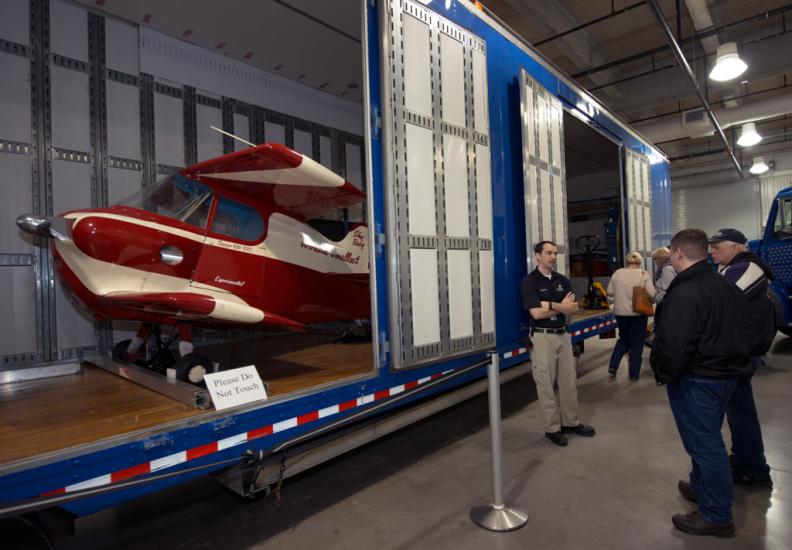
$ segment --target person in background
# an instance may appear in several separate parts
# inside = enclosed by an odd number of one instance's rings
[[[653,279],[656,292],[655,301],[656,305],[661,303],[669,286],[676,275],[676,273],[670,260],[670,251],[668,247],[661,247],[654,250],[651,255],[655,265],[655,270]]]
[[[734,483],[770,489],[773,485],[765,455],[762,434],[752,390],[752,372],[750,376],[740,378],[726,409],[726,415],[732,438],[732,453],[730,457]],[[747,239],[743,233],[735,229],[721,229],[710,238],[710,253],[721,274],[727,280],[733,283],[745,293],[753,310],[754,323],[758,325],[766,311],[765,307],[768,296],[769,283],[774,278],[771,269],[757,256],[746,250]],[[755,370],[761,363],[761,357],[752,357],[752,364]]]
[[[629,352],[629,380],[634,381],[638,380],[640,373],[644,343],[646,336],[647,316],[637,313],[633,309],[633,288],[637,286],[645,288],[650,297],[654,297],[656,292],[650,276],[646,271],[641,268],[643,257],[638,252],[632,252],[627,255],[627,267],[618,269],[612,276],[607,289],[608,296],[613,298],[614,310],[619,331],[619,336],[610,359],[608,373],[611,378],[615,377],[621,361],[624,355]]]
[[[531,353],[532,373],[536,386],[538,399],[545,418],[545,437],[557,446],[567,446],[566,433],[589,437],[595,436],[595,429],[579,422],[578,415],[577,382],[576,365],[572,350],[571,337],[566,328],[569,317],[580,309],[568,278],[554,270],[557,258],[557,247],[552,241],[541,241],[534,246],[536,268],[524,277],[521,284],[523,306],[531,318],[533,348]],[[554,388],[557,380],[558,396],[557,399]]]
[[[721,431],[726,407],[737,385],[738,379],[753,371],[749,361],[753,344],[748,300],[738,288],[717,274],[707,262],[708,237],[701,229],[686,229],[677,233],[671,241],[671,260],[677,274],[667,291],[660,314],[656,317],[656,336],[650,360],[658,384],[667,384],[668,399],[683,446],[693,462],[688,481],[679,481],[677,487],[681,497],[698,504],[698,509],[690,513],[673,515],[672,522],[677,529],[690,534],[730,537],[736,533],[732,514],[733,484],[729,460]]]

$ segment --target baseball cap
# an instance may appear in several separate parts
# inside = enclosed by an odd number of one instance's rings
[[[736,229],[730,228],[724,228],[717,231],[709,240],[709,244],[716,244],[721,242],[728,241],[740,244],[747,244],[747,239],[743,233]]]

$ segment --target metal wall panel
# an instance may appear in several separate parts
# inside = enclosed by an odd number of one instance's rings
[[[311,133],[296,129],[294,131],[294,150],[303,154],[313,159],[313,137]]]
[[[3,327],[0,331],[0,356],[17,355],[35,353],[37,349],[36,309],[34,305],[36,301],[36,278],[33,266],[0,266],[0,301],[3,305],[3,315],[5,319],[13,321],[3,323]]]
[[[143,180],[143,171],[109,167],[108,170],[108,201],[110,205],[115,204],[128,197],[142,188]]]
[[[59,351],[77,348],[87,348],[96,347],[96,335],[93,320],[89,313],[73,303],[65,293],[62,285],[59,281],[56,286],[57,341]]]
[[[107,81],[107,115],[108,155],[127,159],[142,160],[141,152],[140,101],[140,92],[137,87],[113,81]]]
[[[432,111],[430,56],[430,33],[429,26],[425,21],[421,21],[409,15],[404,15],[403,27],[404,39],[404,70],[405,106],[408,110],[427,116],[432,116]]]
[[[473,50],[472,55],[473,93],[474,123],[474,131],[484,134],[489,133],[489,125],[488,112],[486,63],[485,54],[479,50]]]
[[[234,112],[233,118],[234,124],[234,134],[244,140],[256,143],[250,139],[250,120],[248,116]],[[234,140],[234,150],[237,151],[250,147],[239,140]]]
[[[733,227],[743,232],[748,239],[761,238],[760,226],[765,224],[767,214],[761,215],[758,197],[760,192],[758,183],[748,184],[741,182],[737,184],[729,184],[678,189],[672,191],[673,232],[692,227],[703,229],[710,236],[723,227]],[[728,212],[728,218],[723,216]],[[789,185],[781,185],[782,188]]]
[[[491,187],[490,164],[491,161],[488,147],[480,144],[475,144],[476,180],[477,213],[478,221],[478,238],[490,240],[493,238],[492,215],[492,198]]]
[[[180,98],[154,93],[154,102],[155,152],[156,163],[180,167],[185,165],[183,102]]]
[[[319,162],[328,169],[332,169],[332,144],[330,136],[320,136],[319,141],[319,145],[320,155]]]
[[[71,210],[86,208],[91,208],[91,183],[90,164],[83,162],[77,162],[62,160],[52,160],[53,212],[58,214]]]
[[[30,28],[29,15],[30,0],[3,0],[2,7],[2,17],[0,17],[0,38],[9,41],[19,44],[29,45]]]
[[[266,121],[265,124],[265,140],[269,143],[275,143],[286,144],[286,129],[284,125]]]
[[[3,80],[0,86],[0,135],[0,140],[5,140],[31,144],[31,107],[30,62],[28,58],[0,52],[0,74]]]
[[[13,254],[34,254],[33,238],[16,227],[15,220],[20,214],[33,212],[32,169],[32,157],[28,155],[0,153],[0,194],[1,198],[0,207],[0,253]]]
[[[439,277],[437,252],[433,249],[412,249],[410,253],[410,257],[413,321],[413,345],[417,347],[440,343],[439,295],[438,282]]]
[[[88,25],[87,12],[81,7],[62,0],[50,0],[50,52],[70,58],[87,62],[89,57],[88,44]]]
[[[463,43],[443,32],[440,36],[440,53],[441,83],[443,92],[442,113],[443,120],[460,127],[465,127],[465,67],[464,48]]]
[[[88,152],[90,148],[90,123],[89,110],[90,106],[89,79],[89,74],[54,66],[50,66],[52,94],[51,102],[52,108],[52,146],[69,150]]]
[[[406,176],[407,182],[409,233],[413,235],[437,235],[435,197],[433,136],[431,130],[413,125],[407,125],[406,130],[405,144],[407,164]]]
[[[479,250],[480,278],[480,300],[482,304],[492,305],[489,307],[482,307],[481,324],[481,329],[483,333],[492,333],[495,329],[495,322],[494,305],[495,301],[494,294],[494,275],[493,254],[492,250]]]
[[[449,308],[450,330],[450,338],[455,339],[465,338],[474,336],[472,292],[472,268],[470,252],[466,250],[447,250]]]
[[[137,26],[119,21],[113,18],[105,18],[106,46],[106,65],[109,69],[132,75],[138,75],[140,71],[139,48],[139,34]]]
[[[469,184],[467,176],[467,144],[464,138],[451,135],[443,135],[443,153],[444,183],[446,207],[446,235],[453,237],[470,237],[469,190]]]
[[[223,154],[223,135],[210,127],[222,128],[222,110],[198,104],[196,107],[197,129],[197,160],[200,162]],[[239,135],[236,130],[236,125],[235,123],[234,134]],[[244,148],[244,144],[240,144]],[[239,143],[236,139],[235,142]]]
[[[361,189],[365,188],[363,179],[362,166],[361,149],[360,145],[353,143],[347,141],[344,145],[345,150],[346,168],[346,179],[355,186]]]

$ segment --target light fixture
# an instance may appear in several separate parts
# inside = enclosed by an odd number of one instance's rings
[[[739,76],[747,69],[747,65],[739,56],[736,42],[727,42],[718,46],[716,56],[716,64],[708,76],[715,81],[726,81],[731,80]]]
[[[768,165],[764,162],[764,158],[762,156],[758,156],[753,158],[753,164],[749,170],[753,174],[757,175],[762,174],[768,171],[769,169]]]
[[[755,123],[751,122],[742,125],[741,133],[739,138],[737,141],[737,145],[744,147],[749,147],[757,144],[762,140],[762,136],[757,133]]]

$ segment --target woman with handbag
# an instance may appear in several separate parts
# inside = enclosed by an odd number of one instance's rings
[[[639,378],[648,317],[653,315],[652,299],[656,294],[651,275],[641,268],[643,258],[638,252],[632,252],[627,255],[627,267],[619,269],[613,274],[608,286],[607,293],[613,300],[615,314],[620,335],[610,358],[608,373],[613,379],[624,355],[629,352],[629,379],[634,382]]]

